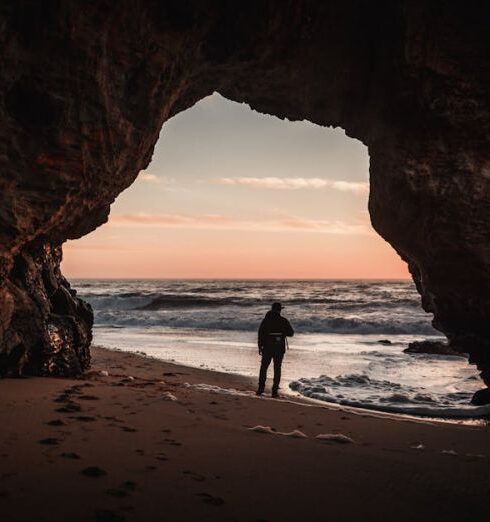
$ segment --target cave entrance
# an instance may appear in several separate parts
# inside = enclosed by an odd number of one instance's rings
[[[74,278],[91,277],[97,280],[73,280],[81,297],[92,304],[95,314],[94,343],[139,352],[188,365],[253,376],[257,373],[256,329],[272,301],[281,300],[286,304],[286,312],[297,332],[283,367],[284,382],[305,395],[318,394],[337,401],[402,412],[415,406],[428,410],[444,401],[445,394],[463,381],[466,395],[457,398],[467,405],[473,390],[467,385],[475,372],[462,360],[453,362],[416,359],[402,352],[410,341],[442,338],[430,325],[431,317],[420,308],[420,299],[405,266],[392,249],[372,230],[367,210],[369,156],[363,143],[347,137],[342,130],[325,128],[306,122],[291,122],[268,116],[214,94],[164,124],[151,164],[114,204],[108,224],[65,248],[64,272]],[[407,391],[401,405],[392,392],[399,387]],[[428,404],[419,404],[423,396]]]
[[[71,277],[220,278],[409,278],[406,266],[387,243],[372,230],[367,209],[369,159],[367,149],[361,142],[347,137],[342,129],[324,128],[306,121],[296,122],[285,121],[253,111],[246,105],[230,101],[215,93],[164,124],[151,164],[114,203],[108,225],[65,247],[64,269]]]

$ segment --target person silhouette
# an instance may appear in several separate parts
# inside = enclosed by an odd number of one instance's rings
[[[260,325],[258,332],[258,352],[262,356],[260,370],[258,388],[256,394],[260,396],[264,393],[268,367],[273,359],[274,365],[274,374],[272,390],[272,397],[278,397],[278,392],[281,376],[281,368],[283,359],[286,349],[286,337],[293,336],[294,331],[290,323],[286,318],[281,316],[281,311],[283,307],[280,302],[275,302],[265,316]]]

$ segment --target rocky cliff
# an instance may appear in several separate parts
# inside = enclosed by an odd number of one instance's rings
[[[100,1],[52,0],[44,2],[13,0],[0,5],[2,64],[0,75],[0,164],[0,373],[73,374],[88,366],[92,319],[90,308],[79,300],[59,271],[62,242],[82,236],[105,222],[112,202],[149,162],[163,122],[215,90],[232,100],[249,103],[256,110],[289,119],[306,119],[324,126],[339,126],[369,146],[371,187],[369,208],[373,226],[408,263],[426,311],[434,315],[434,326],[446,334],[453,348],[470,354],[470,360],[480,367],[485,384],[490,385],[490,95],[490,43],[487,27],[490,11],[485,2],[398,0],[370,2],[363,0],[251,0],[247,2],[183,0]]]

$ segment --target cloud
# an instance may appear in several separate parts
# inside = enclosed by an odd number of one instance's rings
[[[140,172],[138,176],[138,180],[140,180],[145,183],[152,183],[157,184],[161,183],[161,179],[153,173],[144,170]]]
[[[367,182],[340,181],[321,178],[290,178],[268,177],[259,178],[257,177],[241,177],[235,178],[224,177],[213,179],[214,183],[225,185],[246,186],[244,187],[279,190],[289,190],[308,189],[331,188],[336,190],[353,192],[358,193],[363,193],[368,191],[369,186]]]
[[[374,233],[369,225],[363,222],[351,223],[340,221],[321,220],[288,216],[251,220],[245,220],[229,218],[225,216],[212,214],[197,216],[174,214],[114,214],[109,217],[109,225],[116,227],[144,227],[167,228],[205,229],[224,230],[263,231],[303,231],[327,234],[354,235],[370,235]]]

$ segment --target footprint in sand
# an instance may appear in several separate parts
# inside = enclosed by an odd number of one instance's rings
[[[123,420],[118,418],[114,416],[105,416],[104,419],[109,420],[120,423],[124,422]]]
[[[77,416],[69,417],[80,422],[93,422],[97,420],[95,417],[91,416],[87,416],[81,415],[82,416]]]
[[[155,458],[160,461],[167,461],[169,460],[167,456],[163,453],[161,453],[157,455],[156,454]]]
[[[138,430],[134,428],[126,426],[121,426],[120,429],[125,432],[132,433],[137,432]]]
[[[164,443],[169,444],[167,445],[178,446],[182,446],[182,443],[179,442],[173,439],[167,439],[169,438],[165,439],[164,438]]]
[[[128,496],[130,494],[126,490],[118,488],[114,488],[106,490],[106,494],[116,498],[124,498]]]
[[[55,427],[61,426],[65,426],[66,424],[66,423],[59,419],[55,419],[48,422],[46,424],[50,426],[57,426]]]
[[[224,415],[213,415],[213,417],[219,420],[223,420],[226,421],[230,419]]]
[[[71,398],[69,395],[63,394],[65,395],[61,395],[54,399],[53,402],[60,403],[68,402],[72,399]]]
[[[223,499],[219,497],[214,496],[208,493],[198,493],[197,496],[201,497],[202,501],[207,504],[214,506],[223,506],[225,503]]]
[[[47,437],[49,438],[45,438],[38,441],[39,444],[46,445],[59,445],[61,441],[60,439],[53,437]]]
[[[81,400],[89,401],[93,401],[100,400],[99,397],[92,395],[80,395],[78,398]]]
[[[96,478],[107,475],[107,472],[97,466],[89,466],[91,467],[84,468],[80,473],[85,476],[89,477]]]
[[[109,510],[105,509],[99,509],[95,511],[95,520],[98,522],[125,522],[126,518],[114,511]]]
[[[200,474],[189,470],[186,470],[182,473],[188,476],[193,480],[198,482],[202,482],[206,480],[204,476]]]
[[[81,412],[82,410],[81,406],[78,404],[70,401],[66,401],[68,402],[65,402],[64,406],[57,409],[55,411],[59,413],[74,413]]]
[[[70,452],[63,452],[62,454],[61,452],[61,457],[69,459],[78,460],[80,459],[80,455],[76,454],[78,453]]]
[[[127,490],[128,491],[133,491],[136,489],[137,483],[133,481],[128,480],[124,482],[120,487]]]

